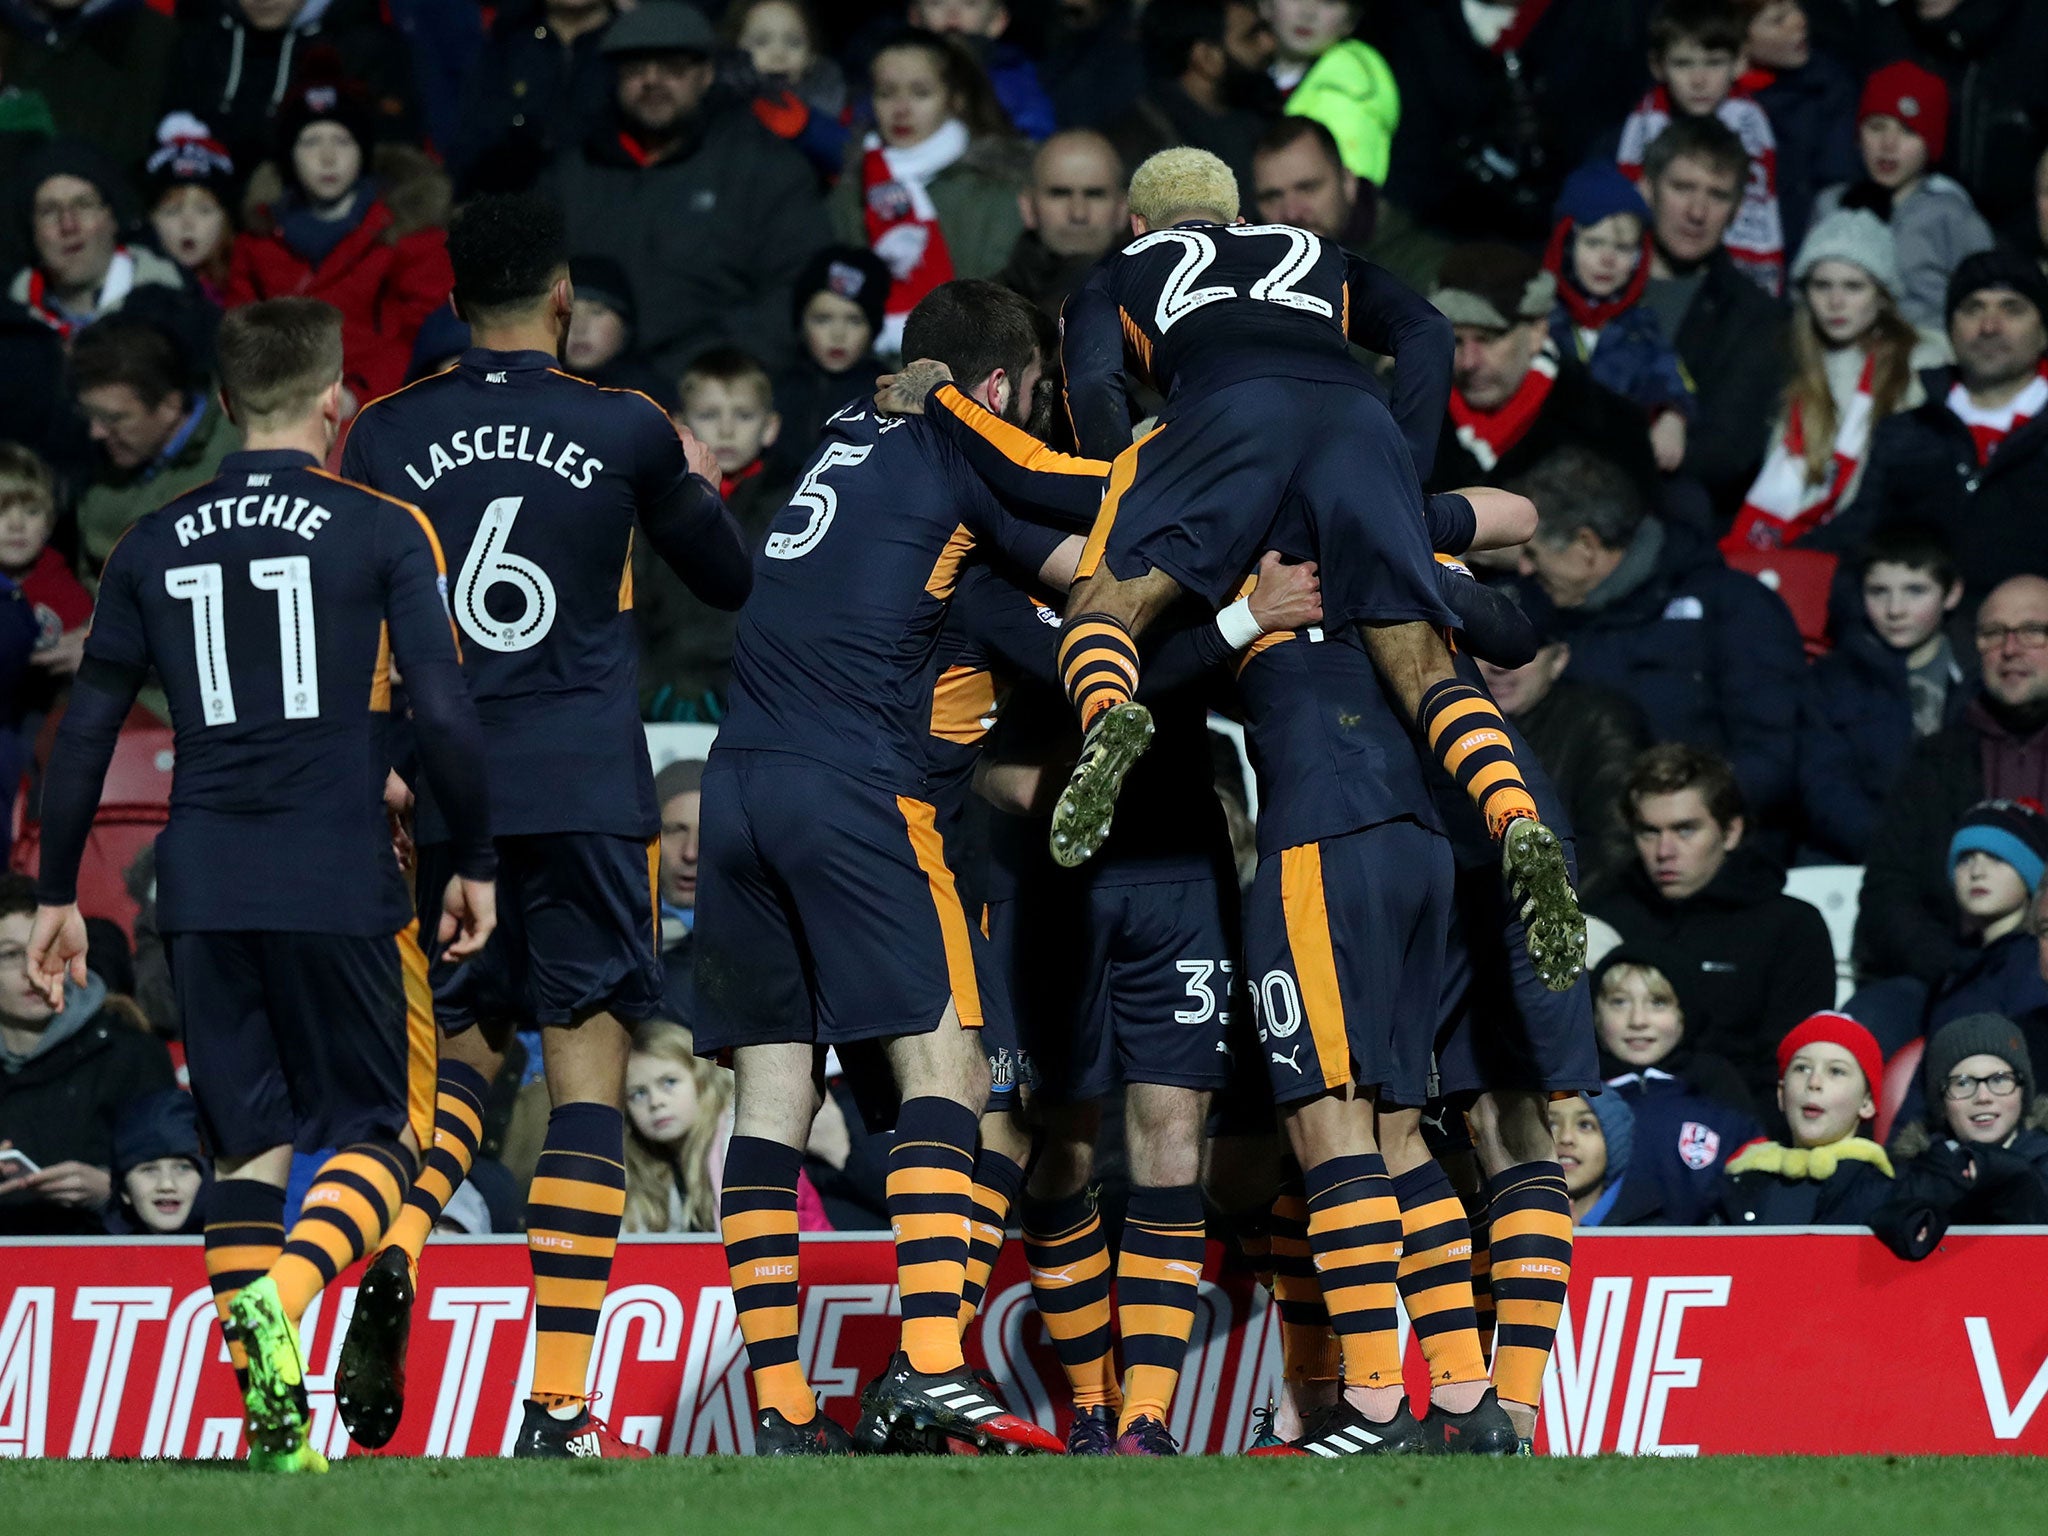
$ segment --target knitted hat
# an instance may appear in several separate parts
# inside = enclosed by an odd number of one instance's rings
[[[1635,1116],[1631,1107],[1619,1093],[1610,1090],[1587,1096],[1587,1102],[1600,1124],[1607,1154],[1606,1181],[1610,1185],[1620,1180],[1627,1172],[1631,1158],[1635,1126]]]
[[[1453,323],[1504,331],[1517,323],[1548,317],[1556,300],[1556,281],[1537,255],[1505,243],[1491,242],[1457,246],[1444,258],[1430,302]]]
[[[1841,261],[1862,269],[1896,300],[1901,296],[1895,239],[1889,225],[1868,209],[1846,209],[1835,212],[1812,227],[1798,251],[1791,273],[1794,284],[1803,283],[1817,265],[1825,261]]]
[[[1848,1051],[1855,1059],[1864,1076],[1867,1090],[1874,1098],[1881,1088],[1883,1077],[1883,1055],[1876,1039],[1866,1027],[1846,1014],[1828,1010],[1814,1013],[1786,1035],[1777,1049],[1777,1074],[1782,1081],[1788,1071],[1793,1058],[1802,1048],[1815,1043],[1829,1043]]]
[[[2017,293],[2033,304],[2044,320],[2048,320],[2048,278],[2033,260],[2003,245],[1969,256],[1959,263],[1951,276],[1946,295],[1945,320],[1950,324],[1963,302],[1978,291],[2004,289]]]
[[[1949,844],[1948,865],[1951,874],[1968,853],[1979,850],[2012,866],[2024,882],[2030,895],[2038,895],[2048,864],[2048,816],[2037,801],[2022,799],[1982,801],[1970,809]]]
[[[636,325],[637,311],[631,280],[621,264],[609,256],[589,254],[574,256],[571,261],[571,279],[578,299],[588,299],[612,310],[624,321],[629,331]]]
[[[133,1100],[125,1106],[115,1127],[113,1169],[117,1180],[137,1166],[165,1157],[183,1157],[204,1168],[204,1155],[197,1126],[195,1104],[189,1094],[172,1088]]]
[[[1973,1055],[1986,1054],[2003,1059],[2020,1079],[2022,1097],[2021,1120],[2025,1119],[2036,1094],[2030,1056],[2023,1033],[2011,1020],[1994,1012],[1964,1015],[1946,1024],[1928,1040],[1922,1065],[1923,1087],[1929,1121],[1937,1125],[1945,1123],[1941,1106],[1947,1080],[1961,1061]]]
[[[363,85],[345,75],[339,56],[332,49],[321,48],[308,55],[277,113],[275,148],[279,164],[287,179],[296,182],[292,154],[301,134],[315,123],[334,122],[350,133],[362,156],[365,173],[374,140],[372,109]]]
[[[237,173],[231,154],[205,123],[188,112],[173,112],[161,119],[156,132],[157,147],[144,163],[149,198],[153,205],[171,191],[184,186],[200,186],[212,192],[225,208],[233,208]]]
[[[818,292],[830,292],[861,307],[872,330],[880,331],[893,279],[887,265],[868,248],[837,244],[822,249],[801,271],[793,295],[795,322],[801,327],[803,313]]]
[[[1582,228],[1619,214],[1626,214],[1636,218],[1647,228],[1651,222],[1651,213],[1638,188],[1610,159],[1589,161],[1573,172],[1564,183],[1554,210],[1556,218]]]
[[[1937,75],[1910,60],[1900,60],[1880,68],[1867,79],[1859,104],[1857,117],[1858,125],[1875,116],[1892,116],[1926,141],[1929,165],[1939,164],[1944,154],[1950,96],[1945,82]]]
[[[15,211],[26,242],[33,244],[33,203],[38,189],[51,178],[62,175],[75,177],[92,185],[112,209],[118,229],[133,228],[140,216],[134,189],[114,160],[95,146],[79,139],[57,138],[35,150],[18,167],[12,180],[18,195]]]

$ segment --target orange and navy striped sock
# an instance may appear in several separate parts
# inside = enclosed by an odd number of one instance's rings
[[[1270,1210],[1253,1210],[1234,1214],[1226,1218],[1230,1235],[1256,1283],[1270,1294],[1274,1287],[1274,1270],[1271,1241]]]
[[[1139,661],[1136,643],[1123,621],[1103,613],[1085,613],[1064,624],[1057,659],[1068,698],[1086,729],[1103,709],[1130,701],[1139,683]]]
[[[809,1423],[816,1415],[816,1400],[799,1361],[798,1180],[803,1151],[763,1138],[734,1135],[728,1143],[721,1200],[721,1226],[738,1320],[745,1343],[758,1407],[777,1411],[793,1424]]]
[[[585,1400],[590,1358],[622,1221],[625,1193],[623,1118],[618,1108],[589,1100],[558,1104],[551,1113],[526,1208],[528,1244],[535,1289],[535,1339],[531,1398],[549,1409],[566,1409]]]
[[[1289,1382],[1336,1381],[1341,1377],[1341,1358],[1316,1271],[1308,1236],[1308,1205],[1297,1168],[1285,1178],[1271,1210],[1271,1242],[1274,1298],[1279,1310],[1284,1380]]]
[[[287,1235],[282,1252],[270,1271],[286,1314],[295,1324],[318,1294],[356,1260],[373,1250],[401,1206],[412,1175],[412,1155],[397,1142],[363,1142],[338,1150],[320,1168],[302,1201],[299,1217]]]
[[[1116,1276],[1117,1313],[1126,1366],[1120,1434],[1141,1416],[1164,1423],[1186,1354],[1205,1255],[1205,1214],[1199,1187],[1189,1186],[1133,1186],[1127,1207]]]
[[[928,1095],[904,1101],[899,1112],[885,1185],[885,1204],[895,1239],[902,1320],[901,1347],[914,1371],[942,1375],[963,1368],[959,1319],[970,1238],[970,1216],[979,1124],[975,1112],[949,1099]]]
[[[1346,1389],[1398,1389],[1402,1381],[1396,1302],[1401,1229],[1400,1210],[1382,1158],[1376,1153],[1332,1157],[1306,1172],[1309,1211],[1308,1236],[1327,1307],[1343,1353]]]
[[[1000,1256],[1009,1215],[1025,1177],[1025,1170],[1009,1157],[984,1145],[977,1154],[971,1196],[971,1237],[958,1320],[963,1334],[983,1303],[989,1279]]]
[[[1111,1335],[1111,1263],[1107,1244],[1091,1194],[1085,1191],[1057,1200],[1024,1199],[1022,1206],[1023,1241],[1037,1307],[1067,1377],[1076,1409],[1121,1406],[1121,1396]]]
[[[1495,1312],[1491,1281],[1490,1224],[1482,1192],[1476,1197],[1466,1197],[1465,1209],[1472,1238],[1471,1276],[1476,1326],[1483,1354],[1488,1361],[1492,1361],[1495,1320]]]
[[[1537,816],[1536,805],[1522,777],[1503,718],[1496,706],[1479,688],[1448,678],[1426,690],[1418,709],[1418,721],[1433,754],[1485,815],[1491,834],[1498,840],[1513,819]]]
[[[283,1216],[285,1190],[252,1179],[218,1179],[205,1194],[204,1258],[219,1317],[225,1326],[233,1300],[242,1288],[260,1278],[275,1265],[285,1243]],[[230,1340],[228,1347],[238,1384],[246,1388],[247,1358],[241,1342]]]
[[[1541,1386],[1568,1288],[1573,1246],[1573,1217],[1562,1169],[1556,1162],[1545,1160],[1515,1165],[1490,1180],[1491,1282],[1496,1314],[1492,1375],[1501,1400],[1533,1408],[1541,1404]]]
[[[386,1236],[386,1246],[399,1247],[416,1265],[426,1242],[448,1202],[469,1174],[477,1154],[489,1084],[477,1070],[465,1063],[444,1060],[439,1064],[433,1144],[397,1218]]]
[[[1427,1363],[1433,1387],[1483,1382],[1488,1374],[1478,1335],[1471,1286],[1471,1237],[1464,1210],[1442,1169],[1432,1160],[1393,1179],[1401,1211],[1403,1243],[1398,1269],[1399,1292]]]

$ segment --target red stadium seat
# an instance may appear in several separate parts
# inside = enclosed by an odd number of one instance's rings
[[[1920,1068],[1926,1042],[1923,1037],[1909,1042],[1896,1053],[1885,1066],[1874,1126],[1874,1137],[1881,1145],[1888,1142],[1897,1115]]]
[[[1780,549],[1723,551],[1729,567],[1750,574],[1779,594],[1789,607],[1810,658],[1825,654],[1831,647],[1827,637],[1829,597],[1839,559],[1835,554],[1792,546]]]
[[[138,856],[152,845],[168,819],[174,750],[174,732],[140,707],[122,727],[105,782],[100,806],[79,867],[78,894],[82,913],[113,919],[131,939],[139,905],[127,894],[126,875]],[[23,810],[28,798],[26,791],[16,798],[16,823],[10,865],[16,871],[33,874],[37,868],[40,846],[40,826],[26,820]]]

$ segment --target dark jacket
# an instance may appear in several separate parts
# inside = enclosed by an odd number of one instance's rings
[[[1850,565],[1874,530],[1899,520],[1933,524],[1953,544],[1970,612],[1996,584],[2017,573],[2048,575],[2048,518],[2042,515],[2041,483],[2048,472],[2048,414],[2028,421],[2006,438],[1986,465],[1980,465],[1971,431],[1945,406],[1946,397],[1957,376],[1954,369],[1942,368],[1921,375],[1926,398],[1922,405],[1886,418],[1874,428],[1862,482],[1851,506],[1805,541],[1813,547],[1842,552]]]
[[[1663,1188],[1653,1180],[1644,1177],[1639,1167],[1632,1161],[1626,1175],[1604,1193],[1613,1195],[1612,1202],[1596,1221],[1582,1221],[1577,1224],[1581,1229],[1602,1230],[1626,1227],[1658,1226],[1680,1224],[1666,1210]]]
[[[2039,797],[2044,786],[2019,782],[1987,783],[1986,753],[1993,750],[2048,781],[2048,719],[2013,717],[1978,694],[1957,723],[1912,745],[1868,842],[1854,948],[1858,969],[1866,978],[1909,975],[1933,986],[1970,957],[1962,936],[1947,857],[1951,837],[1968,809],[1991,794]]]
[[[1991,1146],[1956,1142],[1945,1125],[1933,1132],[1922,1122],[1911,1123],[1895,1137],[1892,1149],[1896,1174],[1889,1197],[1869,1220],[1875,1234],[1902,1258],[1916,1261],[1930,1256],[1952,1225],[2048,1225],[2048,1101],[2037,1102],[2009,1145]]]
[[[459,127],[447,149],[447,163],[464,195],[480,180],[499,187],[538,175],[557,152],[579,145],[607,119],[614,90],[615,71],[598,51],[605,28],[585,32],[566,48],[548,25],[544,9],[530,5],[511,10],[501,8],[469,76],[462,96]]]
[[[1827,1179],[1793,1178],[1758,1170],[1723,1177],[1709,1214],[1713,1224],[1748,1226],[1868,1225],[1892,1192],[1892,1180],[1875,1164],[1845,1159]]]
[[[1034,230],[1027,229],[1018,236],[1007,263],[994,279],[1027,298],[1056,321],[1066,300],[1097,264],[1098,256],[1062,257],[1049,250]]]
[[[550,182],[589,253],[610,256],[624,268],[637,302],[636,348],[665,372],[678,377],[694,356],[715,345],[741,346],[773,369],[793,356],[792,287],[799,272],[829,237],[814,173],[801,154],[772,135],[746,112],[699,121],[680,151],[645,169],[635,163],[610,125],[555,161]]]
[[[1799,731],[1799,777],[1807,846],[1824,856],[1845,863],[1861,863],[1880,810],[1916,741],[1905,655],[1887,648],[1866,621],[1860,621],[1835,650],[1812,665],[1804,683]],[[1961,718],[1973,692],[1959,667],[1953,663],[1943,722],[1951,725]]]
[[[37,92],[47,101],[60,134],[86,139],[126,166],[138,165],[152,148],[179,41],[178,23],[138,0],[90,0],[75,9],[38,11],[22,0],[0,0],[0,25],[15,35],[6,64],[6,84]]]
[[[1567,640],[1573,650],[1566,677],[1626,692],[1642,709],[1654,740],[1684,742],[1718,752],[1731,761],[1753,818],[1773,819],[1796,801],[1796,735],[1806,661],[1796,626],[1782,599],[1753,578],[1727,568],[1714,546],[1689,527],[1647,519],[1617,571],[1578,608],[1558,609],[1531,583],[1525,601],[1540,631]]]
[[[106,989],[95,976],[85,988],[68,987],[66,1010],[53,1018],[37,1048],[24,1059],[0,1057],[0,1140],[9,1140],[44,1169],[69,1160],[112,1169],[115,1132],[122,1108],[137,1097],[176,1087],[169,1054],[160,1040],[131,1026],[125,1019],[100,1012]],[[57,1205],[18,1194],[0,1199],[0,1234],[96,1233],[104,1230],[99,1211]]]
[[[1788,372],[1786,311],[1751,279],[1743,275],[1724,251],[1717,250],[1706,262],[1703,280],[1686,310],[1673,342],[1693,382],[1698,406],[1688,436],[1681,472],[1703,483],[1719,512],[1730,516],[1741,503],[1760,466]]]
[[[2032,204],[2034,169],[2048,134],[2048,12],[2035,0],[1964,0],[1943,19],[1923,22],[1910,4],[1898,8],[1916,59],[1946,79],[1950,94],[1949,128],[1943,168],[1965,185],[1983,216],[1996,228]]]
[[[1635,861],[1632,834],[1621,809],[1621,793],[1632,759],[1652,741],[1640,707],[1628,695],[1604,686],[1561,678],[1538,704],[1515,717],[1515,723],[1564,801],[1574,834],[1582,896],[1589,899],[1610,888]]]
[[[1608,1091],[1617,1093],[1635,1113],[1635,1128],[1628,1178],[1646,1189],[1654,1189],[1664,1224],[1687,1226],[1702,1223],[1713,1203],[1725,1163],[1745,1144],[1764,1134],[1761,1125],[1745,1107],[1750,1097],[1730,1064],[1716,1057],[1696,1055],[1672,1064],[1678,1073],[1659,1066],[1641,1070],[1625,1069],[1622,1076],[1608,1078]],[[1603,1060],[1603,1074],[1611,1063]]]
[[[782,421],[781,433],[769,454],[770,464],[777,474],[793,480],[816,451],[826,422],[849,402],[873,395],[883,366],[872,352],[842,373],[831,374],[819,367],[807,351],[800,351],[796,364],[775,376],[773,383],[774,406]]]
[[[1053,103],[1056,121],[1063,127],[1105,129],[1147,86],[1144,57],[1137,38],[1137,29],[1129,0],[1106,0],[1095,7],[1098,18],[1091,22],[1078,21],[1062,8],[1049,19],[1040,75]]]
[[[1806,66],[1794,71],[1772,73],[1752,94],[1768,115],[1777,143],[1776,163],[1777,189],[1786,254],[1795,256],[1811,224],[1814,199],[1821,189],[1865,175],[1856,133],[1856,111],[1859,88],[1857,76],[1831,53],[1815,48]]]
[[[1193,100],[1175,80],[1159,80],[1132,102],[1129,111],[1105,131],[1128,172],[1160,150],[1185,145],[1207,150],[1230,164],[1241,188],[1253,187],[1253,149],[1269,118],[1235,106],[1214,114]]]
[[[1679,982],[1681,995],[1697,1002],[1688,1008],[1687,1037],[1698,1049],[1727,1059],[1757,1102],[1770,1102],[1776,1085],[1775,1046],[1791,1028],[1812,1013],[1832,1006],[1835,994],[1835,963],[1827,925],[1816,907],[1782,893],[1783,868],[1740,845],[1705,888],[1690,898],[1673,901],[1658,892],[1638,862],[1613,893],[1592,906],[1593,913],[1614,926],[1626,940],[1654,944],[1687,965],[1689,974]]]
[[[65,351],[60,336],[21,306],[0,295],[0,417],[8,436],[36,450],[74,489],[93,471],[94,451],[85,422],[74,409],[65,381]]]
[[[1629,473],[1647,505],[1656,506],[1660,496],[1660,481],[1650,447],[1646,416],[1639,406],[1595,382],[1583,364],[1566,353],[1542,409],[1525,434],[1490,467],[1482,465],[1458,439],[1455,426],[1447,415],[1430,481],[1431,490],[1449,490],[1468,486],[1509,484],[1561,447],[1572,446],[1590,449]]]
[[[1692,387],[1655,313],[1640,304],[1625,310],[1597,332],[1590,354],[1583,351],[1580,337],[1568,310],[1561,304],[1553,311],[1549,333],[1562,354],[1584,363],[1595,382],[1639,406],[1646,419],[1668,408],[1690,417],[1695,409]]]

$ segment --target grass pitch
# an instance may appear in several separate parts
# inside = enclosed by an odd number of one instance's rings
[[[703,1458],[624,1464],[344,1459],[324,1478],[259,1478],[237,1463],[0,1462],[0,1528],[30,1536],[496,1536],[529,1531],[591,1536],[646,1532],[669,1536],[818,1536],[883,1532],[914,1536],[1012,1536],[1012,1532],[1120,1536],[1153,1531],[1183,1536],[1299,1536],[1312,1532],[1541,1536],[1719,1536],[1890,1536],[1990,1536],[2042,1530],[2048,1503],[2048,1461],[2013,1458],[1727,1458],[1693,1461],[1605,1459],[1492,1463],[1458,1460],[1311,1462],[1205,1458],[1174,1462],[931,1459],[812,1462]]]

